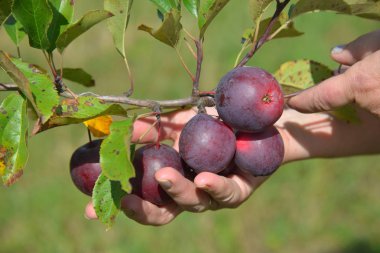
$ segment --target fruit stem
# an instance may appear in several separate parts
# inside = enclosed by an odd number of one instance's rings
[[[87,128],[88,136],[90,144],[91,143],[92,143],[93,140],[92,139],[91,131]]]

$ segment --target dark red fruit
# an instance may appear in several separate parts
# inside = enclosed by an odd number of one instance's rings
[[[76,187],[82,192],[87,195],[91,196],[96,181],[101,173],[101,169],[99,161],[100,154],[99,154],[102,141],[101,139],[90,142],[82,146],[75,150],[71,158],[70,163],[70,171],[71,177]]]
[[[240,131],[253,132],[259,132],[275,123],[283,112],[284,100],[283,94],[281,88],[276,80],[271,74],[259,68],[253,67],[240,67],[231,71],[224,76],[219,83],[215,94],[216,108],[220,116],[226,124]]]
[[[236,140],[234,134],[231,129],[222,122],[209,115],[201,113],[192,118],[184,127],[180,136],[179,143],[179,151],[182,158],[197,174],[204,171],[217,173],[225,169],[233,158],[235,151]]]
[[[171,167],[177,170],[183,175],[183,170],[180,157],[177,151],[171,147],[164,144],[157,145],[155,144],[148,144],[136,150],[134,155],[133,164],[135,168],[136,176],[130,180],[132,185],[132,193],[141,197],[141,198],[159,206],[163,206],[172,202],[172,200],[168,194],[163,190],[154,177],[156,172],[160,169],[166,167]]]
[[[272,126],[263,132],[257,133],[252,133],[238,132],[236,135],[236,152],[234,160],[237,166],[242,170],[250,173],[255,176],[267,176],[271,174],[281,165],[284,155],[284,145],[281,136],[276,128]]]

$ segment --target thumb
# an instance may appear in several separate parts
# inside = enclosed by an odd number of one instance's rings
[[[340,45],[333,48],[331,52],[331,57],[336,61],[341,64],[350,66],[363,59],[367,56],[380,49],[380,30],[376,30],[376,31],[366,34],[360,37],[346,45]]]
[[[333,109],[350,103],[354,101],[354,94],[352,88],[352,81],[350,76],[346,72],[340,75],[334,76],[326,80],[315,86],[301,92],[297,95],[288,99],[288,106],[298,111],[307,113],[314,112],[328,111]]]

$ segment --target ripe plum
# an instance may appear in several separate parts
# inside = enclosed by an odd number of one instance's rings
[[[171,167],[177,170],[183,175],[183,170],[181,160],[178,152],[168,145],[162,144],[158,146],[155,144],[149,144],[136,149],[133,162],[135,168],[136,176],[130,179],[132,186],[132,193],[135,194],[148,201],[159,206],[165,205],[171,202],[172,200],[168,194],[164,191],[155,179],[155,172],[160,169],[166,167]]]
[[[100,157],[100,146],[103,140],[100,139],[91,141],[75,150],[71,158],[70,163],[70,174],[73,182],[78,189],[85,194],[91,196],[96,181],[101,173],[101,169],[99,161]]]
[[[255,176],[267,176],[271,174],[281,165],[284,155],[284,146],[282,138],[277,129],[272,126],[263,132],[257,133],[237,132],[236,137],[236,152],[234,160],[238,168]]]
[[[217,173],[225,169],[229,164],[233,158],[236,147],[236,140],[232,129],[218,119],[216,119],[209,115],[201,113],[193,117],[184,127],[180,136],[179,143],[179,151],[182,158],[197,174],[204,171]]]
[[[257,67],[238,67],[225,75],[218,84],[215,96],[216,104],[216,108],[220,116],[226,124],[238,130],[248,132],[259,132],[272,125],[276,122],[283,112],[284,100],[283,94],[281,88],[275,78],[269,73]]]

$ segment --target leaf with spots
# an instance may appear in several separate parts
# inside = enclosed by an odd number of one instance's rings
[[[309,60],[296,60],[286,62],[281,65],[279,70],[274,74],[277,80],[283,87],[285,94],[290,94],[286,91],[289,89],[293,90],[289,93],[293,93],[294,91],[303,90],[312,86],[332,76],[334,72],[326,66],[322,64],[315,61]]]
[[[116,181],[112,181],[109,179],[102,173],[97,180],[93,189],[92,198],[95,211],[99,220],[106,225],[107,229],[111,228],[120,210],[121,202],[122,197],[126,194],[122,189],[120,183]]]
[[[127,111],[123,107],[118,104],[108,104],[101,100],[95,97],[87,96],[82,96],[75,99],[65,99],[60,102],[60,104],[53,109],[53,114],[49,120],[45,124],[36,126],[33,133],[38,133],[46,130],[52,128],[65,125],[81,123],[87,120],[95,118],[99,116],[106,115],[112,115],[127,116]]]
[[[281,85],[284,92],[284,94],[291,94],[311,87],[318,84],[323,81],[333,76],[333,71],[326,66],[322,64],[315,61],[309,60],[296,60],[287,62],[281,65],[280,68],[274,75],[277,80]],[[332,115],[341,120],[350,122],[354,123],[359,121],[356,111],[352,105],[346,105],[331,112]]]
[[[27,100],[22,96],[18,94],[10,94],[5,98],[0,106],[0,176],[2,177],[3,183],[7,186],[12,185],[23,174],[23,170],[28,159],[27,140],[28,125],[27,110]]]
[[[87,31],[95,25],[104,20],[113,16],[113,14],[107,11],[103,10],[94,10],[87,12],[84,16],[74,23],[68,26],[59,36],[56,42],[57,49],[61,53],[63,53],[64,49],[73,41],[81,35]]]
[[[111,180],[119,181],[121,183],[123,191],[129,192],[131,191],[131,187],[129,179],[135,176],[133,164],[132,165],[130,154],[131,137],[133,129],[134,118],[130,118],[123,121],[116,121],[111,124],[110,131],[110,135],[104,139],[101,146],[100,155],[100,162],[102,169],[103,174],[107,176]]]
[[[42,114],[40,118],[42,123],[45,123],[53,114],[53,110],[59,103],[59,97],[54,84],[53,80],[49,77],[47,73],[39,67],[35,65],[23,62],[21,59],[13,58],[12,57],[12,61],[28,80],[30,85],[31,90],[36,104],[39,111]]]

